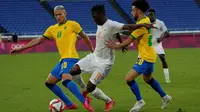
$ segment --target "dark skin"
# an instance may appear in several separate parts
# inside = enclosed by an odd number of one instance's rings
[[[159,57],[162,63],[163,68],[168,68],[168,65],[165,58],[165,54],[158,54]],[[154,23],[156,21],[156,17],[154,12],[148,12],[148,16],[151,22]],[[157,40],[158,43],[162,42],[164,39],[169,37],[169,32],[167,31],[165,32],[164,32],[162,36],[159,38]]]
[[[94,22],[98,25],[103,25],[107,20],[107,18],[105,14],[106,13],[95,11],[91,13],[93,14],[92,15]],[[128,30],[132,31],[140,27],[152,28],[156,28],[152,25],[146,24],[141,24],[137,25],[133,24],[127,24],[129,25],[124,25],[123,28],[123,30]],[[73,75],[77,75],[81,73],[81,70],[78,64],[77,64],[70,70],[70,74]],[[96,85],[94,85],[90,80],[87,85],[87,90],[88,92],[92,92],[94,89],[95,91]],[[122,43],[122,41],[120,37],[120,36],[119,32],[116,36],[116,38],[120,41],[118,42]],[[127,47],[125,46],[126,47],[122,47],[122,52],[126,52],[127,51]]]

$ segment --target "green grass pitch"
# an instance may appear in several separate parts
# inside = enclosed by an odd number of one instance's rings
[[[45,87],[44,83],[49,73],[57,63],[59,59],[58,53],[34,53],[32,54],[22,54],[14,56],[8,55],[0,55],[0,106],[1,112],[48,112],[48,104],[52,99],[57,97],[53,93]],[[143,81],[141,77],[138,77],[137,81],[139,85],[143,98],[146,102],[146,106],[142,110],[142,112],[200,112],[200,65],[200,49],[194,48],[190,48],[186,49],[167,49],[166,51],[172,83],[170,84],[165,84],[163,72],[160,61],[158,58],[155,64],[155,71],[153,75],[160,83],[166,92],[173,97],[172,103],[164,110],[160,110],[161,104],[161,99],[157,93],[147,84]],[[135,100],[135,96],[131,92],[124,79],[126,74],[135,62],[136,61],[137,53],[136,51],[129,51],[125,54],[123,54],[119,51],[116,51],[116,60],[112,70],[102,83],[98,87],[102,89],[105,93],[115,99],[116,104],[111,112],[127,112],[131,109],[134,104]],[[86,112],[86,111],[78,100],[65,88],[59,83],[64,91],[68,96],[71,100],[77,104],[79,108],[69,112]],[[104,102],[96,99],[92,97],[92,104],[96,111],[97,112],[103,112],[104,106]],[[88,81],[90,74],[83,74],[85,81]],[[81,57],[86,56],[88,52],[79,52]],[[180,108],[183,111],[179,111]]]

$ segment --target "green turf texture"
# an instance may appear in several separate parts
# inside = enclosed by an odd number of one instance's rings
[[[8,55],[0,55],[0,106],[1,112],[49,112],[48,108],[48,104],[53,98],[57,98],[44,84],[45,81],[49,73],[58,62],[59,61],[59,57],[58,53],[32,53],[30,54],[22,54],[14,56]],[[141,76],[137,78],[137,81],[141,91],[142,96],[146,103],[146,105],[141,112],[200,112],[200,71],[199,67],[200,61],[200,49],[194,48],[190,48],[186,49],[167,49],[166,52],[167,56],[167,60],[169,67],[170,75],[172,83],[170,84],[165,84],[163,72],[160,60],[158,58],[155,64],[155,71],[153,75],[155,79],[157,79],[167,94],[171,95],[173,98],[172,102],[166,109],[162,110],[160,109],[161,105],[161,99],[159,95],[147,84],[142,80]],[[102,83],[98,87],[102,89],[105,93],[115,99],[116,104],[111,112],[128,112],[132,107],[135,101],[135,97],[130,90],[125,81],[125,77],[127,72],[131,69],[137,58],[137,51],[129,51],[125,54],[122,54],[121,51],[116,51],[116,60],[112,70]],[[79,101],[65,88],[59,82],[59,84],[71,100],[78,105],[78,109],[68,112],[87,112],[83,107]],[[96,99],[92,96],[92,105],[97,112],[103,112],[104,106],[104,102]],[[90,76],[89,74],[82,74],[86,82],[87,82]],[[80,56],[82,57],[86,56],[88,52],[79,52]],[[183,111],[178,111],[181,109]]]

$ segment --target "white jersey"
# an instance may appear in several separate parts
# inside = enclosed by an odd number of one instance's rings
[[[100,63],[109,64],[113,64],[114,62],[115,57],[114,50],[115,49],[108,48],[106,44],[106,41],[111,40],[116,40],[116,34],[122,31],[123,29],[124,24],[108,19],[103,25],[99,25],[97,26],[96,39],[96,45],[95,49],[94,54],[99,64]]]
[[[164,23],[162,23],[164,22],[159,20],[159,19],[156,19],[155,23],[154,21],[155,26],[159,29],[152,29],[152,38],[153,36],[152,40],[153,46],[155,46],[159,43],[157,43],[157,38],[160,38],[163,33],[167,31],[167,29]],[[163,44],[161,42],[158,44]]]

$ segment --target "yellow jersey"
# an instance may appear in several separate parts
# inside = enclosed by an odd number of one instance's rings
[[[75,47],[77,39],[77,34],[81,32],[82,32],[82,28],[81,28],[80,24],[74,21],[67,20],[64,24],[56,24],[51,26],[47,29],[43,35],[45,38],[50,39],[54,39],[56,42],[57,48],[59,52],[60,56],[61,59],[66,58],[79,58],[79,56]]]
[[[139,55],[139,58],[146,60],[148,62],[155,62],[156,60],[156,53],[153,47],[152,46],[152,29],[148,29],[150,30],[146,29],[148,28],[143,27],[139,28],[135,30],[131,33],[131,37],[134,39],[136,39],[137,46]],[[147,17],[145,17],[143,18],[139,20],[138,20],[136,24],[140,24],[144,23],[149,24],[151,23],[149,18]]]

